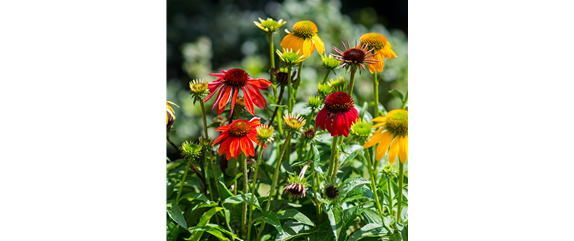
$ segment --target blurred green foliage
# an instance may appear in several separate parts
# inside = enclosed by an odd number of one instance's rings
[[[318,34],[325,44],[325,53],[334,53],[332,46],[342,49],[341,39],[353,43],[366,33],[375,32],[382,34],[389,40],[397,57],[391,60],[385,60],[384,72],[379,73],[379,101],[389,110],[400,108],[401,102],[388,93],[393,88],[405,93],[408,87],[408,44],[407,37],[403,31],[396,29],[389,30],[377,21],[377,17],[381,12],[381,8],[376,9],[369,7],[355,11],[354,18],[342,13],[342,3],[338,0],[312,0],[306,1],[286,0],[282,3],[271,1],[265,3],[264,10],[248,10],[232,1],[221,1],[217,4],[206,4],[202,1],[168,1],[167,52],[167,100],[175,102],[182,108],[175,108],[177,118],[169,135],[176,144],[188,140],[195,142],[202,132],[201,109],[199,105],[194,105],[190,95],[189,80],[201,78],[210,82],[217,78],[207,75],[234,68],[243,68],[254,78],[269,78],[269,45],[267,37],[253,22],[260,18],[264,19],[270,17],[276,20],[282,19],[287,22],[274,37],[274,48],[280,48],[280,42],[286,34],[285,29],[291,30],[294,23],[303,20],[313,21],[318,27]],[[306,104],[309,96],[317,94],[317,84],[321,82],[326,72],[321,66],[321,57],[315,52],[304,62],[301,85],[297,97],[298,103]],[[362,106],[365,101],[373,101],[372,76],[368,70],[363,70],[355,78],[355,105]],[[211,111],[214,98],[206,103],[208,124],[218,115],[215,110]],[[350,75],[343,69],[336,69],[336,75],[331,74],[330,78]],[[270,116],[270,112],[256,108],[256,114],[265,117]],[[175,149],[167,146],[168,156],[178,158]],[[177,9],[186,9],[191,15],[180,14]],[[216,137],[216,133],[210,128],[210,137]],[[221,115],[228,117],[228,112]],[[181,67],[175,64],[182,62]]]

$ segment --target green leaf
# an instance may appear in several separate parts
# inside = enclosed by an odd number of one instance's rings
[[[183,212],[182,211],[178,205],[174,200],[171,200],[167,201],[167,212],[172,220],[174,220],[177,224],[186,229],[187,229],[187,224],[183,216]]]
[[[204,194],[200,193],[187,193],[181,197],[179,201],[186,199],[191,202],[192,200],[196,199],[206,203],[210,201],[208,199]]]
[[[267,106],[274,107],[282,107],[286,108],[289,106],[285,105],[280,105],[274,104],[270,104]]]
[[[212,217],[215,214],[219,211],[225,209],[221,207],[214,207],[208,211],[202,216],[201,217],[199,223],[194,227],[205,227],[206,225]],[[198,241],[201,237],[204,232],[204,231],[199,230],[201,231],[195,231],[191,232],[192,234],[189,239],[185,239],[185,240]]]
[[[368,108],[368,102],[364,102],[363,106],[362,107],[360,112],[359,113],[359,118],[365,118],[363,117]]]
[[[277,215],[279,219],[294,219],[300,222],[300,223],[308,225],[314,227],[315,225],[308,217],[299,211],[295,209],[287,209],[289,210],[285,210],[279,211]]]
[[[379,225],[383,224],[383,220],[380,214],[377,212],[371,209],[367,209],[369,210],[365,210],[362,214],[364,218],[367,223],[372,223],[379,224]]]
[[[341,190],[343,195],[350,191],[351,190],[356,188],[362,185],[366,185],[370,184],[370,181],[365,180],[363,177],[352,177],[344,180],[341,186]]]
[[[179,233],[179,229],[177,224],[174,223],[169,219],[166,220],[167,237],[166,241],[176,241]]]
[[[341,218],[342,220],[342,207],[339,205],[326,205],[325,208],[325,213],[328,213],[327,214],[331,228],[336,240],[338,239],[338,234],[340,230],[342,227]]]
[[[408,206],[406,207],[402,207],[401,210],[401,219],[400,219],[401,221],[408,220]]]
[[[227,188],[225,184],[222,180],[218,180],[220,196],[223,199],[234,196],[232,192]]]
[[[364,226],[358,230],[353,233],[349,238],[348,241],[355,241],[359,240],[363,238],[372,237],[383,237],[388,233],[386,229],[384,228],[379,224],[378,224],[371,223]],[[387,238],[383,238],[385,239],[379,239],[382,240],[390,240]]]
[[[320,155],[318,150],[315,144],[313,142],[312,147],[312,149],[314,153],[314,157],[313,161],[314,163],[314,168],[315,172],[320,173],[318,174],[324,175],[322,170],[321,168],[320,159]]]
[[[352,201],[357,199],[366,198],[374,199],[374,196],[372,191],[368,188],[362,187],[363,188],[355,189],[354,189],[348,192],[347,193],[343,199],[342,201],[343,203]]]
[[[241,194],[236,196],[230,197],[226,199],[222,202],[222,205],[229,204],[233,204],[233,205],[245,202],[248,204],[250,204],[252,195],[251,193],[246,193],[248,194]],[[254,206],[260,210],[262,210],[260,206],[257,198],[254,198]]]
[[[167,182],[166,186],[167,185],[166,189],[167,191],[166,195],[167,194],[166,198],[169,199],[169,198],[172,194],[174,190],[174,188],[176,184],[177,183],[173,182],[167,181]]]
[[[273,226],[278,230],[279,234],[279,235],[283,235],[284,232],[281,226],[281,224],[277,216],[274,212],[270,211],[268,211],[264,213],[258,218],[256,219],[259,219]]]
[[[195,227],[188,229],[192,234],[194,230],[195,231],[207,232],[209,233],[220,240],[225,241],[229,241],[229,239],[224,236],[223,235],[220,231],[214,228],[210,227]]]
[[[402,93],[395,89],[393,89],[389,91],[389,93],[398,98],[401,100],[401,103],[404,99],[404,97]]]
[[[317,241],[336,240],[334,234],[331,229],[331,226],[329,222],[323,222],[323,224],[321,224],[317,230],[309,235],[309,241]]]
[[[347,163],[351,160],[357,156],[357,154],[362,153],[363,151],[363,146],[361,145],[352,145],[349,147],[345,148],[345,151],[340,154],[339,158],[340,166],[342,166]]]
[[[358,216],[359,215],[364,211],[368,209],[366,208],[356,206],[354,207],[348,208],[343,211],[343,215],[342,219],[343,221],[343,225],[340,232],[339,233],[339,240],[344,241],[347,239],[347,231],[351,225],[353,225]]]
[[[290,220],[288,220],[283,226],[284,233],[282,235],[278,235],[276,239],[274,240],[279,241],[285,241],[293,239],[298,237],[302,237],[307,235],[311,232],[308,232],[312,229],[308,226],[302,223],[296,221]]]

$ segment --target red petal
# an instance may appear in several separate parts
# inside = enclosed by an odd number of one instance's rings
[[[234,92],[232,99],[231,107],[231,111],[230,115],[232,116],[233,114],[234,106],[238,95],[239,89],[235,87],[232,87],[232,88]]]
[[[265,99],[259,91],[260,90],[255,89],[255,90],[256,91],[252,90],[253,86],[250,86],[246,88],[249,92],[250,96],[254,98],[254,101],[255,105],[264,110],[267,103]],[[252,88],[249,88],[250,87]]]
[[[224,85],[223,87],[219,89],[219,91],[218,96],[214,102],[214,104],[211,110],[213,110],[217,105],[222,96],[225,91],[226,87],[227,89],[228,87]]]
[[[220,134],[213,142],[212,146],[216,144],[216,143],[229,136],[230,136],[228,132],[224,132]]]
[[[265,79],[253,79],[250,77],[249,76],[248,83],[249,85],[253,85],[254,86],[258,89],[267,90],[268,87],[272,85],[273,84],[269,81]]]
[[[218,90],[212,91],[210,89],[210,94],[202,101],[205,102],[211,98],[217,91]],[[218,86],[222,86],[220,85],[218,85],[216,89],[220,87]]]
[[[217,110],[219,116],[223,111],[224,110],[226,105],[229,100],[231,94],[231,90],[234,88],[228,86],[224,91],[224,93],[221,99],[219,100],[218,104],[218,108]]]
[[[219,148],[218,155],[222,155],[224,153],[229,152],[230,145],[235,138],[231,137],[232,138],[226,138],[221,144]]]
[[[244,101],[246,109],[253,115],[255,115],[254,112],[253,102],[252,102],[251,98],[248,94],[248,91],[245,90],[245,86],[243,87],[242,87],[244,95]]]
[[[256,117],[253,118],[249,121],[251,125],[252,128],[254,128],[258,126],[259,124],[260,126],[260,118]]]

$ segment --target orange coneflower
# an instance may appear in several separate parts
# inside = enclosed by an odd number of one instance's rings
[[[285,49],[291,49],[294,51],[298,50],[303,53],[307,59],[314,51],[317,47],[317,52],[321,55],[324,51],[324,44],[320,38],[317,34],[318,30],[316,26],[313,22],[309,21],[300,21],[293,25],[293,32],[285,36],[281,42],[281,46]]]
[[[383,57],[389,59],[393,59],[397,56],[391,48],[391,44],[388,41],[383,35],[376,33],[368,33],[363,35],[362,35],[360,39],[360,43],[368,45],[368,49],[373,49],[374,53],[379,53],[371,58],[375,59],[373,60],[378,60],[378,62],[368,64],[369,71],[372,73],[377,72],[382,72],[384,66]]]

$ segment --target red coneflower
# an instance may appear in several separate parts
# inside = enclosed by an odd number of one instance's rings
[[[324,103],[324,108],[316,115],[316,125],[323,130],[328,130],[332,136],[339,136],[344,135],[348,138],[350,126],[358,120],[358,111],[354,107],[354,102],[351,96],[344,92],[334,92],[326,97]]]
[[[364,63],[369,64],[374,64],[380,62],[372,57],[379,53],[371,53],[374,49],[367,50],[369,45],[365,44],[358,46],[351,48],[347,40],[347,46],[344,45],[346,44],[342,41],[345,50],[344,52],[335,47],[332,48],[340,55],[333,54],[336,60],[345,62],[339,67],[345,67],[343,66],[352,67],[358,67],[365,68]]]
[[[212,146],[222,140],[221,146],[220,144],[218,155],[226,154],[226,159],[230,161],[231,157],[238,158],[242,150],[246,156],[255,156],[254,148],[252,141],[258,145],[262,145],[257,139],[257,131],[256,127],[260,124],[260,120],[257,116],[248,121],[239,119],[232,122],[231,124],[219,127],[214,131],[223,131],[213,142]]]
[[[245,108],[254,116],[254,104],[260,108],[264,109],[267,104],[266,100],[258,90],[267,90],[268,87],[271,86],[271,82],[265,79],[252,79],[244,70],[235,68],[228,71],[222,70],[223,74],[208,74],[212,76],[220,77],[208,85],[210,93],[205,99],[204,102],[208,100],[219,90],[217,98],[212,108],[212,110],[217,106],[218,116],[222,113],[231,96],[233,90],[233,95],[231,99],[231,113],[232,116],[235,103],[238,97],[239,90],[243,90],[243,97],[245,101]]]

